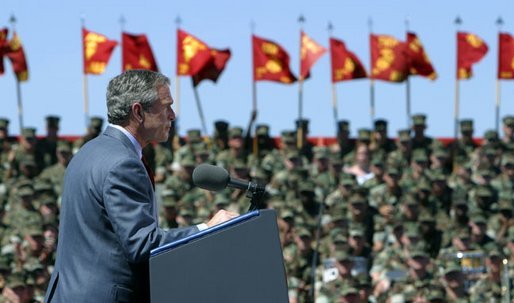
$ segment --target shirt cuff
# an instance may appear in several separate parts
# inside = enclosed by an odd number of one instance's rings
[[[199,230],[200,231],[202,231],[208,228],[208,225],[205,223],[200,223],[202,224],[198,224],[197,227]]]

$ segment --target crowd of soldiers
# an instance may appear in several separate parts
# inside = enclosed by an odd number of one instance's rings
[[[351,138],[349,121],[339,121],[334,142],[312,142],[309,137],[309,120],[297,120],[294,128],[281,132],[280,138],[271,138],[269,125],[257,124],[252,135],[253,119],[245,130],[221,120],[215,122],[213,136],[203,136],[198,129],[188,130],[185,138],[178,137],[172,128],[168,142],[146,146],[143,151],[145,159],[153,169],[160,212],[159,225],[165,229],[203,223],[220,208],[245,213],[250,205],[245,192],[236,188],[214,193],[194,187],[192,173],[197,164],[208,163],[223,167],[234,177],[266,185],[264,206],[276,210],[291,303],[356,302],[510,302],[514,297],[513,279],[514,275],[514,116],[504,116],[502,136],[493,130],[487,131],[481,140],[474,140],[473,120],[460,120],[460,138],[443,142],[426,135],[426,116],[412,115],[412,128],[399,130],[395,140],[388,137],[387,120],[375,120],[373,129],[359,129],[356,138]],[[65,140],[59,136],[59,117],[48,116],[45,136],[37,137],[35,128],[25,128],[17,139],[8,136],[9,120],[0,119],[0,276],[1,302],[42,302],[55,258],[62,187],[66,165],[81,146],[100,134],[103,128],[103,118],[93,117],[86,135],[75,140]]]

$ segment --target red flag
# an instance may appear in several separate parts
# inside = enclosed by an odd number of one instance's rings
[[[84,74],[102,74],[105,70],[113,51],[117,44],[117,41],[108,39],[107,37],[101,34],[82,28],[83,48],[83,62]]]
[[[414,75],[418,75],[426,77],[432,80],[436,80],[437,75],[434,69],[428,56],[425,51],[423,46],[418,38],[415,33],[407,32],[407,43],[408,47],[406,49],[410,67],[409,74]]]
[[[231,53],[229,49],[218,50],[216,49],[211,49],[210,51],[211,55],[211,59],[206,63],[202,69],[192,76],[193,81],[193,85],[196,86],[203,80],[207,79],[216,82],[218,78],[223,71],[228,60],[230,59]]]
[[[122,35],[122,70],[124,71],[134,69],[145,69],[147,70],[158,71],[157,63],[155,61],[151,47],[147,38],[145,34],[137,35],[129,34],[124,32]]]
[[[498,79],[514,79],[514,37],[507,33],[499,33],[499,50],[498,73]]]
[[[408,77],[408,69],[409,67],[406,55],[406,44],[391,36],[385,35],[376,35],[370,34],[370,44],[372,65],[371,70],[371,78],[381,80],[392,82],[402,82]]]
[[[212,58],[210,49],[205,43],[194,36],[189,34],[186,32],[179,29],[177,32],[177,75],[183,76],[188,75],[192,76],[197,74]]]
[[[14,72],[18,81],[23,82],[28,80],[28,67],[26,58],[22,44],[20,39],[16,32],[14,32],[12,37],[7,46],[6,56],[10,59]]]
[[[5,53],[7,46],[7,40],[8,30],[7,28],[3,28],[1,29],[0,30],[0,75],[4,74],[4,68],[3,57]]]
[[[327,50],[327,49],[317,43],[309,37],[301,30],[301,58],[300,75],[300,79],[305,79],[309,77],[310,69],[315,63]]]
[[[296,77],[292,73],[289,66],[289,56],[285,50],[278,44],[270,40],[268,40],[252,35],[253,53],[253,61],[254,81],[261,81],[265,80],[279,82],[287,84],[290,84],[296,81]]]
[[[356,79],[361,78],[366,78],[367,74],[363,65],[356,55],[352,52],[347,49],[344,42],[330,37],[331,72],[332,74],[332,81],[333,83],[341,81]]]
[[[486,54],[488,50],[488,46],[481,38],[474,34],[465,32],[457,32],[457,79],[467,79],[471,78],[472,74],[472,65],[480,61]]]

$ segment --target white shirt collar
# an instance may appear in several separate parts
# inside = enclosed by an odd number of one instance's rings
[[[124,128],[121,126],[113,124],[110,124],[108,125],[119,130],[128,137],[128,138],[136,150],[136,151],[139,156],[139,158],[142,158],[142,147],[140,144],[133,135]]]

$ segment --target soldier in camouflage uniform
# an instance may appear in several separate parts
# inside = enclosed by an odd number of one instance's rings
[[[228,147],[228,133],[229,123],[226,121],[222,120],[218,120],[214,122],[214,133],[212,139],[212,147],[211,151],[214,157],[215,157],[222,151],[226,150]]]
[[[377,157],[385,161],[390,152],[395,151],[396,147],[394,140],[388,138],[388,130],[387,126],[388,124],[386,120],[382,119],[378,119],[374,121],[374,128],[372,142],[370,146],[370,149],[374,157]]]
[[[173,157],[174,161],[172,165],[172,170],[176,170],[180,169],[180,164],[183,159],[188,158],[193,161],[194,155],[195,146],[204,144],[201,134],[201,131],[198,129],[187,129],[187,135],[186,144],[177,149]]]
[[[35,174],[39,173],[42,163],[36,163],[36,145],[37,141],[36,136],[36,129],[28,127],[22,130],[22,134],[19,139],[19,145],[13,147],[10,152],[7,159],[7,169],[5,177],[5,181],[11,178],[17,178],[21,174],[19,170],[20,166],[20,162],[24,159],[32,159],[36,165],[35,170]]]
[[[43,164],[41,169],[51,166],[57,162],[57,146],[58,138],[59,124],[60,118],[57,116],[46,116],[46,127],[47,135],[37,141],[36,148],[36,160]]]
[[[387,158],[387,165],[391,166],[407,168],[409,165],[411,158],[412,150],[411,146],[410,129],[403,129],[398,131],[397,148],[390,153]]]
[[[66,141],[59,141],[57,145],[56,153],[58,161],[53,165],[44,169],[39,176],[40,179],[45,179],[50,181],[53,186],[55,193],[59,196],[61,196],[65,170],[72,157],[72,152],[70,143]]]
[[[501,174],[499,175],[491,181],[491,186],[497,191],[499,195],[514,196],[514,155],[506,153],[502,158],[501,165]]]
[[[412,116],[412,124],[413,136],[411,140],[411,146],[413,151],[419,149],[424,150],[427,155],[431,153],[434,147],[441,146],[441,143],[436,139],[431,138],[433,137],[426,136],[425,131],[427,127],[426,122],[426,116],[423,114],[417,114]]]
[[[90,120],[89,124],[87,128],[87,133],[82,137],[74,142],[73,151],[75,153],[85,144],[92,139],[96,138],[101,133],[103,126],[104,119],[103,118],[98,116],[95,116],[90,118]]]
[[[297,151],[295,133],[292,131],[282,131],[280,144],[278,149],[275,149],[264,157],[261,164],[262,168],[268,172],[268,174],[273,175],[279,171],[285,169],[285,160],[288,154],[293,151]]]
[[[346,155],[353,151],[355,147],[354,141],[350,139],[350,125],[349,121],[345,120],[341,120],[337,122],[337,142],[330,146],[331,153],[336,154],[338,158],[345,159]]]
[[[452,162],[455,164],[463,163],[467,163],[471,158],[471,156],[477,147],[477,144],[473,140],[473,134],[474,130],[473,125],[473,121],[469,119],[464,119],[460,121],[460,128],[461,136],[457,140],[452,142],[448,147],[451,153]]]
[[[247,153],[244,148],[243,131],[242,127],[231,127],[229,130],[229,134],[228,149],[220,152],[217,156],[215,160],[217,166],[223,167],[227,169],[234,165],[235,162],[243,162],[246,166],[247,160]]]
[[[502,281],[502,262],[504,258],[503,254],[497,250],[492,250],[487,254],[486,263],[487,273],[482,276],[470,289],[470,302],[474,303],[483,302],[501,302],[504,295],[506,295],[506,289],[502,289],[504,286],[511,291],[510,295],[512,299],[512,280],[508,279],[508,285],[501,285],[506,281]]]
[[[514,116],[510,115],[503,117],[503,134],[504,134],[501,140],[504,146],[505,150],[510,151],[514,151]]]
[[[313,158],[313,151],[314,145],[310,142],[308,141],[309,127],[309,120],[305,119],[298,119],[295,121],[296,127],[296,134],[298,142],[299,144],[301,141],[301,146],[299,145],[300,154],[305,157],[306,157],[309,162],[311,162]]]

